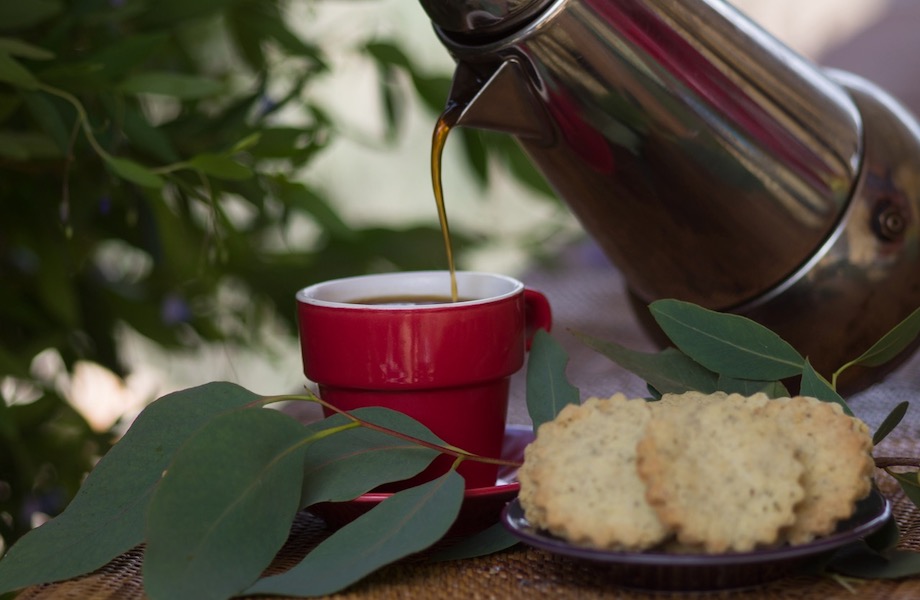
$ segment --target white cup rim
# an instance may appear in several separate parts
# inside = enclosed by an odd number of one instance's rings
[[[297,302],[311,305],[356,310],[441,310],[495,302],[516,295],[523,290],[524,284],[513,277],[494,273],[471,271],[457,271],[458,296],[468,299],[452,303],[411,305],[385,304],[361,304],[353,301],[364,298],[395,295],[434,294],[450,295],[450,272],[446,270],[434,271],[408,271],[354,276],[324,281],[303,288],[296,293]]]

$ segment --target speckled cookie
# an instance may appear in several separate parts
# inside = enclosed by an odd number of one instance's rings
[[[796,509],[796,521],[782,533],[791,544],[807,543],[816,537],[831,533],[839,521],[852,515],[857,501],[866,496],[871,489],[874,462],[871,455],[872,439],[868,427],[861,421],[845,414],[840,405],[802,396],[771,401],[764,409],[764,415],[778,423],[785,436],[794,443],[797,459],[804,465],[803,485],[806,496]]]
[[[656,411],[637,447],[637,469],[647,488],[647,499],[664,525],[674,530],[680,544],[701,548],[706,552],[750,551],[758,546],[777,543],[781,529],[796,522],[795,508],[805,495],[800,481],[804,467],[796,458],[796,446],[781,431],[776,421],[765,417],[760,407],[725,400],[694,405],[687,403],[675,404]]]
[[[535,440],[526,450],[524,464],[519,473],[521,489],[519,498],[528,520],[535,526],[580,545],[602,549],[633,550],[647,549],[661,542],[669,533],[645,499],[645,486],[636,469],[636,447],[652,414],[648,403],[641,399],[632,400],[618,394],[608,399],[591,398],[581,405],[571,405],[562,410],[556,419],[540,426]]]
[[[707,405],[723,403],[732,403],[753,408],[764,406],[771,400],[765,393],[757,393],[748,397],[737,393],[730,394],[719,391],[712,393],[705,393],[693,391],[677,394],[667,393],[662,395],[660,400],[652,403],[652,407],[669,407],[674,406],[696,408]]]

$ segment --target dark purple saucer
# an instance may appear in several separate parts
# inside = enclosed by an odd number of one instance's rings
[[[757,586],[786,576],[828,557],[839,548],[879,530],[891,516],[890,502],[874,489],[866,498],[859,502],[853,516],[839,524],[835,532],[806,544],[763,549],[750,552],[713,555],[703,554],[676,554],[657,551],[640,552],[625,552],[607,551],[576,546],[529,525],[517,498],[508,504],[502,515],[502,522],[511,533],[527,544],[551,553],[582,561],[604,571],[604,576],[614,585],[647,590],[670,591],[703,591]]]

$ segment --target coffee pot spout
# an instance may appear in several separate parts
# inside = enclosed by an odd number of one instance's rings
[[[710,308],[744,313],[774,328],[811,358],[822,374],[859,354],[920,304],[920,182],[911,174],[920,172],[920,124],[872,83],[823,69],[794,52],[724,0],[421,0],[435,25],[436,34],[458,64],[448,105],[457,125],[511,133],[548,182],[623,275],[634,297],[643,302],[675,297]]]
[[[500,63],[491,73],[478,70],[466,63],[460,62],[455,70],[447,106],[454,112],[455,126],[494,131],[509,134],[534,144],[545,146],[552,142],[553,129],[543,104],[535,94],[523,71],[521,64],[514,58]]]

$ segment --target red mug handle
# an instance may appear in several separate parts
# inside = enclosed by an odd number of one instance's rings
[[[530,349],[534,336],[538,330],[542,329],[546,331],[550,331],[552,326],[552,312],[548,299],[540,292],[528,288],[524,288],[524,295],[525,328],[526,350]]]

